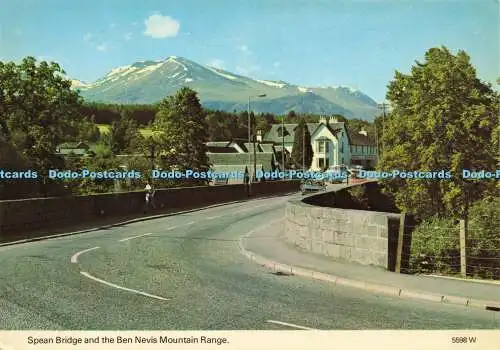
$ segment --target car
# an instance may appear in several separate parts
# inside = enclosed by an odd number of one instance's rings
[[[313,192],[326,191],[326,186],[324,182],[322,181],[309,180],[305,180],[304,182],[303,180],[300,187],[302,195],[304,195],[307,193]]]
[[[325,172],[326,177],[329,181],[331,183],[340,183],[347,182],[347,179],[350,175],[350,171],[346,165],[336,165],[328,168]]]

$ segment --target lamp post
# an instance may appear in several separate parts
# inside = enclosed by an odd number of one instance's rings
[[[266,97],[266,94],[261,94],[259,95],[253,96],[249,96],[248,99],[248,112],[247,110],[248,116],[248,142],[249,146],[252,143],[251,138],[251,118],[250,114],[251,110],[250,105],[251,98],[259,98]],[[253,141],[254,165],[254,170],[253,175],[255,178],[256,174],[256,157],[255,140],[255,136],[254,134]],[[250,172],[251,159],[251,155],[249,151],[248,153],[248,171]],[[251,193],[251,188],[252,176],[249,176],[249,193]]]

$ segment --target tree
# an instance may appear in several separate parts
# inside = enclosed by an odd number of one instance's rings
[[[100,140],[101,135],[98,127],[95,123],[93,118],[89,119],[88,117],[84,117],[81,122],[80,128],[79,128],[77,137],[78,141],[82,141],[97,142]]]
[[[313,151],[311,143],[311,136],[306,123],[305,119],[300,119],[294,136],[294,144],[291,156],[293,163],[298,167],[302,168],[303,161],[305,166],[305,169],[309,169],[311,165],[313,156]],[[305,151],[304,148],[304,144],[305,146]]]
[[[181,171],[189,169],[195,171],[206,171],[209,169],[206,144],[208,137],[205,115],[198,98],[196,92],[187,87],[182,87],[175,95],[165,98],[160,104],[158,112],[155,119],[154,128],[156,130],[164,132],[162,136],[162,146],[165,152],[166,158],[171,168],[175,168]]]
[[[382,141],[386,146],[378,167],[383,170],[428,171],[450,170],[453,176],[450,180],[424,179],[392,179],[382,181],[394,195],[398,206],[402,210],[421,218],[429,217],[433,215],[467,218],[469,205],[481,196],[495,181],[462,179],[462,169],[483,170],[496,168],[496,151],[493,139],[494,129],[497,124],[498,94],[494,93],[491,86],[479,80],[467,54],[461,50],[455,56],[443,47],[430,49],[425,55],[425,63],[416,62],[408,76],[396,71],[394,79],[390,82],[387,97],[393,107],[392,111],[385,119],[385,134]]]
[[[26,57],[20,64],[0,62],[0,72],[1,110],[3,121],[3,127],[8,127],[10,135],[15,133],[14,144],[30,162],[30,164],[40,172],[39,183],[41,191],[46,194],[48,181],[47,174],[49,169],[61,167],[61,159],[55,155],[57,145],[62,141],[70,130],[75,128],[82,100],[78,94],[71,89],[71,81],[64,78],[65,73],[57,63],[38,62],[32,57]]]
[[[107,135],[106,142],[110,147],[114,155],[124,152],[130,152],[134,150],[138,147],[140,136],[138,128],[137,122],[130,117],[128,113],[124,113],[120,119],[120,120],[113,122],[109,131]]]

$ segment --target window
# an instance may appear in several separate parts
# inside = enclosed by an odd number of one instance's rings
[[[325,152],[325,143],[321,141],[318,141],[318,152]]]
[[[318,166],[319,168],[323,168],[325,165],[325,159],[323,158],[319,158],[318,161]]]
[[[329,162],[329,158],[326,158],[326,167],[329,167],[330,163]]]
[[[327,152],[328,154],[329,150],[329,142],[327,141],[323,142],[325,143],[325,152]]]
[[[344,144],[342,139],[341,143],[340,152],[343,153],[344,151]]]

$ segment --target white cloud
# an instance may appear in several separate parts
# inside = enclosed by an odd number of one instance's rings
[[[136,21],[135,21],[131,23],[133,27],[134,26],[136,26],[140,23]]]
[[[281,66],[281,63],[279,62],[274,62],[273,65],[273,67],[277,68]]]
[[[102,52],[106,52],[108,48],[106,44],[103,43],[99,45],[96,48],[97,50]]]
[[[168,16],[164,16],[157,14],[152,15],[144,21],[146,28],[143,34],[155,38],[161,38],[174,37],[178,34],[180,27],[180,22]]]
[[[115,23],[112,23],[108,26],[112,29],[117,27],[119,25]]]
[[[130,41],[132,37],[132,33],[130,31],[128,34],[127,32],[124,36],[125,40],[129,41],[129,39]]]
[[[213,59],[207,64],[210,66],[221,69],[225,69],[224,68],[225,61],[224,61],[220,59]]]
[[[248,52],[249,48],[248,50],[248,46],[244,45],[241,45],[239,48],[240,51],[244,52]]]
[[[83,37],[83,39],[85,42],[89,42],[92,38],[94,36],[90,33],[86,33]]]

